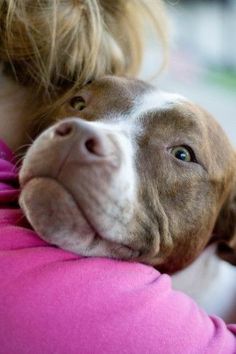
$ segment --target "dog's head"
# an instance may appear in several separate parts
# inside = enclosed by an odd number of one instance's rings
[[[60,121],[50,128],[37,138],[26,155],[20,174],[20,180],[22,188],[20,203],[27,217],[34,228],[45,240],[66,249],[88,256],[105,256],[136,260],[155,265],[162,270],[173,272],[185,266],[195,259],[212,238],[222,237],[231,247],[235,249],[235,169],[236,155],[226,136],[215,120],[205,111],[181,96],[164,93],[141,81],[128,79],[105,77],[86,86],[60,108],[55,114]],[[221,226],[221,220],[226,221],[228,213],[231,224],[229,232]]]

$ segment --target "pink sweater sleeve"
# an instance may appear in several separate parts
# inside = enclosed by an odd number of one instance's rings
[[[172,290],[170,276],[162,275],[151,267],[136,263],[131,263],[99,258],[84,258],[48,245],[31,230],[24,219],[17,205],[17,174],[11,162],[11,153],[4,145],[0,144],[0,285],[0,354],[44,354],[55,353],[59,354],[88,353],[98,354],[129,353],[166,353],[181,354],[185,353],[230,354],[236,353],[236,325],[226,325],[221,319],[208,317],[192,300],[183,294]]]

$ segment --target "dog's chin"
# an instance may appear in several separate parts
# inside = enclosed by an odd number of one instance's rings
[[[71,193],[67,191],[63,185],[55,179],[48,177],[35,177],[22,183],[22,190],[19,202],[28,220],[34,229],[40,236],[44,240],[49,243],[56,245],[62,248],[84,256],[108,256],[114,258],[132,259],[137,257],[137,253],[128,246],[120,244],[110,241],[97,233],[96,229],[92,225],[76,202]]]
[[[67,192],[63,185],[54,179],[46,177],[35,177],[24,183],[20,197],[20,204],[27,218],[35,230],[46,242],[57,244],[57,242],[63,242],[63,238],[67,242],[68,235],[77,235],[77,240],[73,240],[74,248],[76,241],[83,243],[84,239],[91,242],[96,236],[96,232],[89,224],[76,204],[71,194]]]

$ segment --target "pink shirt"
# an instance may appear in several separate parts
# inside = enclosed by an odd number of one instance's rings
[[[153,268],[142,264],[125,262],[99,258],[84,258],[62,250],[45,243],[29,227],[17,205],[18,190],[16,170],[11,162],[12,154],[4,144],[0,142],[0,324],[0,354],[68,354],[125,353],[129,354],[146,353],[201,354],[236,353],[236,325],[226,325],[221,319],[214,317],[210,318],[189,298],[183,294],[172,290],[170,277],[161,274]]]

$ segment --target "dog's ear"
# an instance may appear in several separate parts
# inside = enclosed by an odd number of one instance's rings
[[[214,234],[217,235],[217,239],[219,240],[218,253],[221,258],[235,265],[236,265],[236,183],[235,183],[229,196],[222,208],[216,223],[214,231]]]

